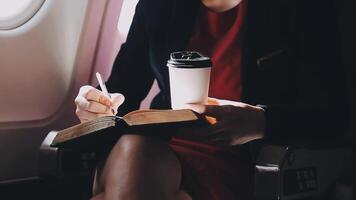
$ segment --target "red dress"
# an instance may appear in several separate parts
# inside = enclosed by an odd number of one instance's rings
[[[212,144],[194,142],[177,138],[173,138],[170,145],[177,155],[181,162],[183,175],[182,188],[190,194],[194,200],[228,200],[237,199],[246,200],[251,199],[252,179],[252,172],[250,156],[246,147],[242,146],[232,147],[220,146]],[[196,20],[196,24],[187,49],[200,52],[210,57],[213,62],[209,94],[210,97],[239,101],[242,88],[240,77],[241,51],[241,35],[244,18],[244,4],[242,1],[238,6],[222,13],[218,13],[211,11],[202,4]]]

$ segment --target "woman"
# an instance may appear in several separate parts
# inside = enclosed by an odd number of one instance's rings
[[[119,115],[137,109],[142,99],[146,96],[153,81],[156,77],[161,91],[152,103],[152,108],[169,108],[169,93],[168,74],[166,63],[171,52],[185,50],[199,51],[211,57],[213,61],[210,95],[210,105],[190,105],[193,110],[218,118],[218,123],[204,130],[185,130],[182,138],[173,138],[169,144],[162,140],[132,134],[122,136],[115,145],[102,166],[98,168],[94,185],[94,199],[251,199],[252,192],[253,158],[245,143],[261,139],[267,141],[286,143],[295,142],[318,142],[337,137],[337,133],[345,128],[347,119],[346,94],[340,58],[338,36],[332,1],[269,0],[141,0],[138,4],[126,43],[122,47],[116,59],[111,76],[107,82],[109,91],[114,92],[109,100],[98,90],[90,86],[83,86],[80,91],[76,100],[78,117],[82,122],[104,115],[112,115],[111,108],[118,109]],[[187,140],[192,134],[200,136],[194,141]],[[251,145],[256,149],[257,145]]]

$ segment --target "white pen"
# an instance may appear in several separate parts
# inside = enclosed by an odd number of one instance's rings
[[[108,96],[106,97],[111,98],[109,93],[106,87],[106,85],[105,85],[101,75],[99,72],[96,72],[96,77],[100,86],[101,89],[105,96]]]
[[[101,89],[105,96],[106,96],[111,99],[111,97],[104,82],[100,73],[98,72],[96,72],[96,77],[100,86]],[[111,109],[112,113],[115,115],[116,112],[115,111],[112,107]]]

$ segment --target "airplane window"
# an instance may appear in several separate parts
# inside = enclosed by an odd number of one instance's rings
[[[121,36],[126,37],[127,34],[132,21],[133,16],[135,11],[136,4],[138,3],[138,0],[124,0],[123,3],[119,19],[118,24],[118,29]]]
[[[0,30],[7,30],[15,28],[27,22],[39,9],[42,5],[45,0],[0,0]]]

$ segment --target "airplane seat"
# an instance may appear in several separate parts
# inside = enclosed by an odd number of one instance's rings
[[[57,131],[50,131],[47,135],[40,146],[39,157],[39,175],[41,180],[43,180],[50,189],[55,192],[53,195],[57,199],[68,199],[85,200],[90,199],[92,190],[93,171],[95,167],[95,154],[90,152],[85,152],[73,151],[51,147],[50,145],[57,134]]]
[[[342,178],[348,170],[352,170],[352,148],[346,144],[295,146],[288,146],[269,144],[264,144],[258,156],[255,168],[255,200],[303,200],[316,199],[345,200],[352,199],[352,186],[342,181]],[[44,179],[61,180],[69,178],[79,178],[88,177],[92,178],[92,174],[98,155],[94,152],[88,152],[72,151],[51,147],[50,145],[57,133],[56,131],[51,131],[44,140],[40,148],[40,176]],[[345,175],[350,177],[350,174]]]
[[[343,142],[334,144],[312,145],[296,146],[298,145],[289,146],[265,144],[262,147],[255,166],[255,200],[273,200],[277,199],[286,200],[316,200],[320,199],[325,200],[352,200],[352,182],[351,178],[344,178],[352,176],[352,146]]]

